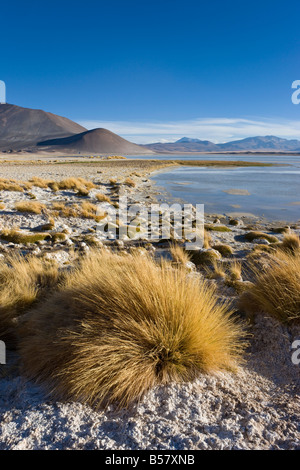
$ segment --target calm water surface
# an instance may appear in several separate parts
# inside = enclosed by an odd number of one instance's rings
[[[296,221],[300,220],[300,156],[282,156],[208,155],[201,155],[185,155],[134,157],[138,158],[146,158],[192,160],[232,160],[265,162],[291,165],[289,166],[267,167],[245,167],[225,168],[195,167],[183,167],[161,171],[155,174],[152,178],[158,186],[165,188],[171,197],[180,198],[183,202],[205,204],[205,212],[210,213],[223,213],[235,215],[239,213],[247,213],[274,220]],[[237,190],[246,191],[247,195],[230,194],[225,191]]]

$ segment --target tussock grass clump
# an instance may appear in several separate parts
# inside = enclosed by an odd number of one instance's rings
[[[108,196],[101,193],[97,193],[96,196],[97,201],[102,202],[107,202],[111,204],[112,203],[109,197]]]
[[[66,205],[63,201],[59,201],[52,204],[52,212],[53,216],[57,216],[67,218],[73,217],[91,219],[95,220],[97,222],[101,221],[105,216],[107,214],[99,214],[97,210],[97,206],[85,200],[82,204],[76,204]]]
[[[242,275],[242,264],[240,261],[234,260],[234,262],[230,264],[228,268],[229,274],[229,279],[233,281],[240,280]]]
[[[129,187],[135,187],[136,185],[136,183],[132,180],[134,179],[132,179],[128,177],[128,178],[125,179],[124,184]]]
[[[275,253],[276,251],[276,247],[274,246],[279,244],[273,244],[273,247],[270,243],[270,245],[254,245],[253,251],[256,252],[260,252]]]
[[[250,267],[254,277],[253,286],[240,297],[239,304],[240,309],[251,315],[261,312],[268,314],[276,318],[283,323],[288,323],[294,321],[300,321],[300,253],[290,254],[282,252],[277,252],[275,256],[270,256],[267,264],[257,267],[253,262]]]
[[[52,203],[51,210],[52,208],[52,213],[54,217],[57,216],[69,218],[70,217],[76,217],[78,216],[78,212],[79,206],[78,204],[67,205],[64,201],[59,201]]]
[[[34,176],[28,181],[31,182],[33,186],[38,187],[43,189],[47,189],[49,186],[50,185],[54,183],[54,181],[50,179],[45,179],[38,177]]]
[[[170,251],[172,258],[174,262],[183,265],[185,265],[190,261],[191,257],[189,253],[183,248],[180,245],[176,244],[173,243],[170,247]]]
[[[245,234],[245,240],[249,242],[253,242],[253,240],[258,239],[264,239],[271,243],[276,243],[279,241],[278,238],[272,235],[270,235],[266,233],[258,231],[252,231]]]
[[[48,186],[53,192],[57,192],[59,190],[59,186],[57,182],[52,182],[48,184]]]
[[[19,255],[13,255],[8,257],[4,260],[0,258],[0,336],[2,340],[6,341],[8,347],[16,345],[17,323],[17,319],[32,307],[35,302],[48,293],[50,289],[57,285],[59,278],[58,266],[55,262],[47,263],[36,257],[30,256],[26,258]]]
[[[80,209],[81,217],[89,219],[95,219],[96,217],[97,211],[97,207],[96,205],[86,201],[81,204]]]
[[[213,245],[213,249],[218,251],[222,256],[227,256],[227,257],[232,255],[233,254],[233,250],[231,246],[230,245],[222,244],[216,244],[218,245]]]
[[[205,224],[205,230],[209,231],[224,232],[231,232],[233,231],[229,228],[225,226],[221,225],[219,225]]]
[[[271,230],[273,233],[284,234],[288,234],[290,231],[290,227],[286,226],[287,227],[275,227],[271,228]]]
[[[236,219],[230,219],[228,223],[229,225],[233,226],[237,226],[239,225],[239,221]]]
[[[67,239],[67,235],[65,233],[61,232],[50,233],[51,237],[51,241],[54,243],[58,243],[66,240]]]
[[[63,288],[30,314],[24,327],[20,350],[26,375],[40,382],[46,381],[53,395],[63,399],[80,400],[97,407],[114,402],[121,408],[139,399],[153,386],[174,381],[192,380],[200,372],[234,369],[239,361],[243,350],[242,327],[232,316],[227,306],[218,302],[209,286],[194,277],[187,277],[185,270],[171,269],[169,264],[156,265],[149,257],[136,255],[121,256],[102,250],[83,258],[79,266],[68,279]]]
[[[91,234],[90,234],[83,236],[83,241],[88,245],[92,247],[99,247],[99,248],[103,246],[103,243],[95,236]]]
[[[89,190],[95,188],[96,186],[93,182],[86,180],[85,179],[80,177],[76,178],[75,177],[71,177],[63,180],[58,183],[58,188],[61,190],[66,190],[70,189],[75,190],[80,190],[84,187]]]
[[[205,249],[209,249],[211,247],[212,239],[211,235],[210,234],[207,230],[204,229],[204,241],[203,246]]]
[[[77,191],[77,195],[81,197],[87,197],[89,194],[89,190],[83,186],[84,187],[79,188]]]
[[[36,201],[20,201],[15,204],[15,209],[20,212],[25,212],[37,214],[41,214],[43,210],[47,209],[46,208],[46,205]]]
[[[298,235],[294,233],[290,233],[290,234],[285,235],[283,240],[279,247],[281,249],[285,251],[293,253],[298,252],[300,252],[300,239]]]
[[[39,231],[50,231],[54,229],[55,227],[55,221],[53,217],[49,217],[47,223],[43,224],[40,226],[38,228]]]
[[[205,271],[208,278],[211,279],[224,279],[226,276],[225,268],[223,263],[217,260],[213,260],[213,262],[208,266],[204,266]]]
[[[191,258],[191,261],[197,265],[213,265],[216,260],[220,260],[221,258],[221,254],[217,251],[213,249],[209,249],[205,250],[192,250],[188,251],[189,254]]]
[[[50,234],[48,233],[33,233],[23,232],[17,229],[11,228],[13,229],[5,229],[0,232],[0,239],[17,244],[29,244],[38,242],[50,238]]]
[[[0,191],[9,191],[24,192],[24,188],[21,183],[18,182],[14,179],[10,179],[0,178]]]

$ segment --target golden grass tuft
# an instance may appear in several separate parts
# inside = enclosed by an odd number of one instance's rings
[[[45,179],[38,177],[34,176],[28,181],[31,182],[33,186],[38,187],[43,189],[47,189],[49,186],[50,185],[54,183],[54,181],[50,179]]]
[[[222,232],[231,232],[233,231],[229,228],[225,226],[221,225],[205,224],[205,230],[209,231]]]
[[[53,216],[57,216],[67,218],[74,217],[81,218],[92,219],[98,222],[104,218],[106,214],[102,214],[98,213],[98,209],[96,205],[86,201],[80,204],[73,204],[69,205],[65,204],[66,203],[62,201],[58,201],[53,203],[51,207]]]
[[[52,182],[48,184],[48,186],[53,192],[57,192],[59,190],[59,186],[57,182]]]
[[[101,193],[97,193],[96,196],[97,201],[102,202],[107,202],[111,204],[112,203],[109,197],[108,196]]]
[[[46,205],[36,201],[20,201],[15,204],[15,209],[20,212],[25,212],[37,214],[41,214],[43,210],[47,209],[46,208]]]
[[[52,243],[59,243],[65,241],[67,239],[67,235],[65,233],[61,232],[56,232],[49,234],[51,235],[51,239]]]
[[[3,229],[0,233],[0,239],[17,244],[29,244],[34,243],[45,240],[45,239],[50,238],[50,234],[48,233],[34,233],[24,232],[14,228],[10,228],[12,229]]]
[[[4,260],[0,259],[0,336],[2,340],[6,341],[8,348],[16,345],[16,337],[17,319],[27,311],[35,302],[48,293],[51,288],[57,285],[59,278],[58,266],[54,262],[48,263],[36,257],[32,256],[25,258],[19,255],[11,255]]]
[[[92,182],[80,177],[76,178],[75,177],[71,177],[63,180],[57,183],[59,189],[62,190],[66,190],[70,189],[75,190],[79,190],[83,188],[84,187],[88,190],[92,189],[96,187],[96,185]]]
[[[231,263],[230,264],[228,268],[230,280],[235,281],[240,279],[242,275],[242,263],[239,261],[235,260]]]
[[[207,266],[204,266],[204,269],[208,278],[211,279],[224,279],[226,276],[225,267],[224,269],[224,264],[218,260],[213,260],[211,265]]]
[[[169,263],[158,266],[149,257],[137,255],[119,256],[105,250],[98,250],[83,258],[79,266],[70,275],[63,288],[56,292],[42,304],[32,311],[23,327],[20,348],[24,372],[31,378],[39,382],[46,382],[55,398],[79,400],[98,407],[114,402],[120,407],[127,406],[139,399],[153,386],[173,381],[177,382],[194,379],[199,373],[221,370],[234,370],[240,360],[244,345],[242,327],[233,317],[227,305],[220,304],[209,286],[195,277],[187,276],[184,270],[170,268]]]
[[[0,191],[9,191],[24,192],[24,188],[21,183],[18,182],[14,179],[12,179],[0,178]]]
[[[249,264],[254,278],[254,285],[241,296],[239,300],[239,308],[247,313],[251,316],[257,313],[263,312],[272,316],[284,323],[288,323],[294,321],[300,321],[300,252],[292,254],[278,251],[274,256],[269,255],[268,262],[258,267],[253,263]]]
[[[249,242],[253,242],[256,239],[264,239],[271,243],[276,243],[279,241],[278,238],[273,235],[270,235],[266,233],[258,231],[252,231],[245,234],[245,240]]]
[[[293,253],[298,252],[300,252],[300,240],[299,236],[295,233],[291,233],[285,235],[283,240],[279,247],[281,249],[285,251]]]
[[[78,196],[83,197],[87,197],[89,195],[89,191],[86,187],[82,186],[83,187],[78,188],[77,193]]]
[[[230,245],[222,244],[215,244],[217,245],[213,245],[213,249],[218,251],[222,256],[227,257],[231,256],[233,254],[233,250],[231,246]]]
[[[172,244],[170,247],[170,251],[172,258],[174,262],[179,264],[184,265],[190,261],[191,257],[190,255],[184,248],[177,244]]]
[[[129,187],[135,187],[136,185],[136,183],[132,180],[134,179],[132,179],[128,177],[128,178],[125,179],[124,184]]]
[[[212,239],[211,235],[210,234],[207,230],[204,229],[204,239],[203,248],[208,249],[211,247]]]

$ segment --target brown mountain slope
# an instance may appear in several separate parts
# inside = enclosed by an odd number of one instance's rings
[[[149,149],[130,142],[126,140],[114,133],[106,129],[98,128],[67,137],[47,140],[38,143],[38,147],[44,150],[55,150],[61,152],[71,153],[78,152],[83,153],[114,154],[127,155],[152,154],[153,152]]]
[[[87,129],[68,119],[45,111],[25,108],[9,104],[0,104],[0,150],[9,149],[18,150],[36,145],[36,143],[42,140],[59,137],[63,137],[82,132]]]

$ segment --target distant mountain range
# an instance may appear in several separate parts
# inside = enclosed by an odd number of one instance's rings
[[[134,155],[152,154],[213,153],[247,152],[252,153],[258,152],[277,153],[300,152],[300,141],[283,139],[275,136],[253,137],[220,144],[216,144],[206,140],[184,137],[173,143],[158,143],[139,145],[128,141],[108,130],[103,128],[89,130],[66,118],[41,110],[30,109],[8,104],[0,104],[0,152],[30,152],[34,153],[45,152],[57,152],[61,154],[73,154]]]
[[[208,152],[212,153],[227,152],[300,152],[300,141],[283,139],[275,136],[267,136],[259,137],[251,137],[240,140],[217,144],[209,141],[189,138],[185,137],[173,143],[159,143],[147,144],[144,146],[155,152],[160,153],[191,153]]]

